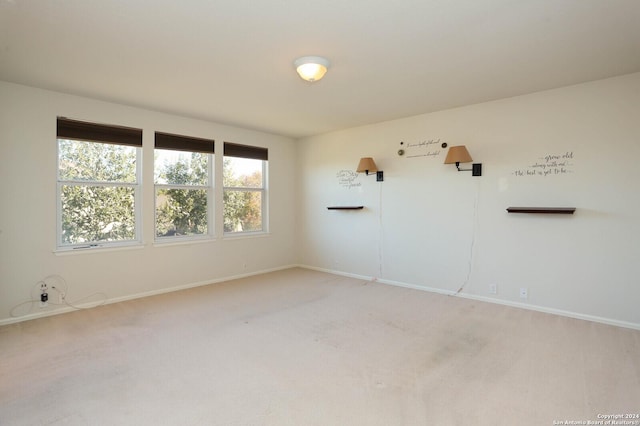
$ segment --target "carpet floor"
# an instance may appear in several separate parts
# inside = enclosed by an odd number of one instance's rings
[[[640,414],[640,331],[498,305],[391,286],[296,268],[9,325],[0,328],[0,425],[387,425],[547,425],[604,420],[607,415]]]

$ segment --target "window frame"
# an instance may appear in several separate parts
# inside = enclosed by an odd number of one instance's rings
[[[56,150],[56,252],[66,252],[81,249],[114,248],[142,245],[142,165],[143,161],[142,138],[142,129],[70,119],[57,116]],[[63,243],[63,215],[64,217],[62,190],[64,186],[115,188],[133,188],[134,196],[134,239],[107,241],[98,240],[79,243]],[[60,145],[61,140],[98,144],[128,146],[135,148],[135,182],[90,180],[86,179],[62,179],[60,165]]]
[[[223,233],[225,237],[240,237],[245,236],[260,235],[269,233],[268,206],[268,150],[267,148],[224,142],[223,167],[223,176],[224,174],[224,161],[225,157],[231,157],[249,159],[261,160],[262,183],[262,187],[251,187],[245,186],[237,187],[224,185],[224,177],[222,186],[223,196],[223,212],[222,219]],[[260,193],[261,207],[261,230],[239,231],[228,231],[224,230],[224,193],[227,191],[250,192],[255,192]]]
[[[215,238],[215,141],[211,139],[206,139],[160,132],[154,132],[154,159],[153,164],[154,182],[154,222],[153,227],[154,243],[163,244],[209,240]],[[158,191],[163,189],[194,190],[206,190],[206,204],[207,232],[202,234],[162,236],[158,236],[158,203]],[[168,184],[157,183],[155,178],[156,166],[155,150],[169,150],[190,153],[200,152],[207,155],[207,185]]]

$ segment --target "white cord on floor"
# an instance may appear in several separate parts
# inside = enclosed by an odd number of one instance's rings
[[[473,264],[474,254],[474,250],[476,234],[478,226],[478,195],[479,191],[477,187],[476,190],[474,199],[473,216],[473,222],[472,237],[470,246],[470,250],[468,267],[466,279],[462,285],[452,296],[456,296],[463,290],[470,280]]]
[[[384,249],[383,238],[384,233],[383,231],[382,208],[383,203],[382,202],[382,185],[378,183],[379,191],[379,206],[378,225],[379,229],[378,252],[378,277],[381,278],[383,271],[383,247]]]

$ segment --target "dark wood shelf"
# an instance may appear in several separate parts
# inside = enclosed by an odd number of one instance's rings
[[[363,209],[364,206],[330,206],[326,208],[329,210],[358,210]]]
[[[573,207],[509,207],[505,210],[510,213],[519,213],[542,214],[573,214],[577,208]]]

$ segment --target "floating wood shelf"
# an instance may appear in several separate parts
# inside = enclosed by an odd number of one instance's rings
[[[326,208],[329,210],[358,210],[363,209],[364,206],[330,206]]]
[[[577,208],[573,207],[509,207],[505,210],[510,213],[521,213],[544,214],[573,214]]]

